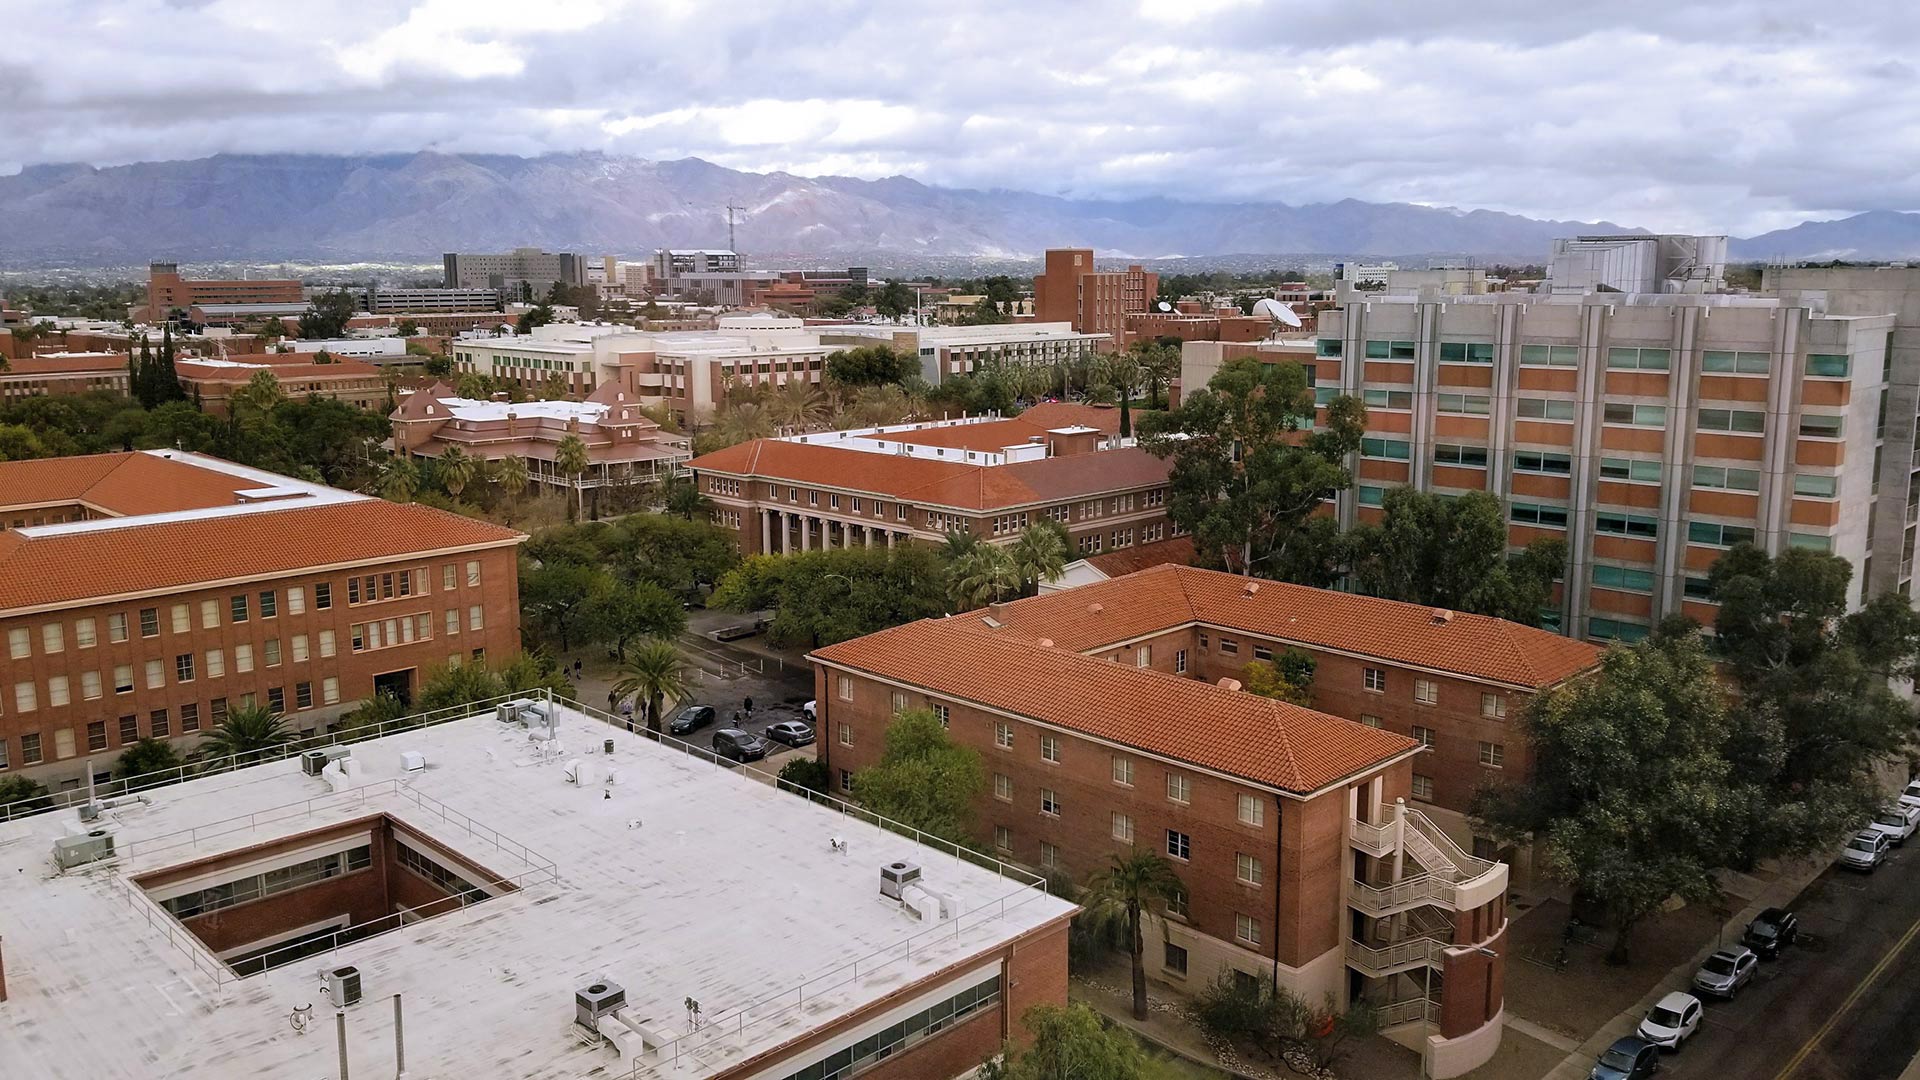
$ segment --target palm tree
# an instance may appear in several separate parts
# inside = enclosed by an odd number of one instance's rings
[[[648,731],[657,734],[662,732],[661,714],[664,700],[669,697],[678,699],[686,694],[689,688],[690,669],[672,641],[655,637],[640,644],[621,668],[621,676],[612,686],[613,693],[620,699],[633,694],[644,704],[644,719]]]
[[[1160,396],[1163,389],[1170,390],[1172,381],[1179,376],[1182,360],[1181,350],[1173,346],[1156,343],[1142,349],[1140,359],[1146,375],[1149,398],[1149,408],[1156,409],[1160,408]]]
[[[673,477],[666,480],[664,506],[667,513],[674,514],[691,521],[695,515],[711,511],[711,501],[699,491],[695,482],[689,477]]]
[[[752,402],[726,405],[717,415],[711,431],[718,439],[722,447],[773,436],[776,430],[774,422],[764,407]]]
[[[950,565],[970,554],[981,544],[976,534],[965,530],[955,529],[946,532],[942,553],[943,560]]]
[[[826,413],[824,396],[815,386],[801,379],[790,379],[767,397],[765,408],[771,420],[780,426],[797,432],[810,430],[820,424]]]
[[[583,489],[577,483],[588,467],[589,461],[585,444],[577,435],[568,434],[557,444],[554,461],[555,469],[574,483],[578,508],[583,513]]]
[[[1021,590],[1031,587],[1036,593],[1040,585],[1058,579],[1064,571],[1068,549],[1062,531],[1051,521],[1024,530],[1012,547],[1011,557],[1016,567]]]
[[[1145,369],[1137,357],[1128,352],[1120,352],[1108,356],[1101,366],[1101,375],[1104,381],[1113,387],[1120,400],[1120,423],[1119,434],[1124,438],[1132,436],[1129,402],[1145,375]]]
[[[906,392],[896,385],[888,384],[861,388],[854,397],[851,412],[860,427],[875,427],[901,423],[909,417],[912,407]]]
[[[1020,575],[1013,558],[1004,547],[981,543],[951,566],[951,595],[959,608],[970,609],[997,602],[1006,594],[1020,588]]]
[[[1162,916],[1168,900],[1182,891],[1183,886],[1173,867],[1152,848],[1112,854],[1110,865],[1090,879],[1087,896],[1082,897],[1085,915],[1096,923],[1110,926],[1124,920],[1132,968],[1132,1013],[1137,1020],[1147,1019],[1147,1000],[1145,979],[1143,925],[1147,915]]]
[[[451,446],[440,456],[438,472],[441,482],[449,495],[458,498],[466,485],[471,481],[481,465],[480,460],[464,452],[457,446]]]
[[[1015,391],[1016,397],[1029,403],[1036,403],[1052,388],[1054,373],[1051,367],[1040,364],[1023,364],[1014,368],[1009,374],[1011,388]]]
[[[375,482],[382,497],[398,502],[410,501],[418,490],[421,478],[419,469],[407,455],[396,455],[383,462]]]
[[[263,759],[269,752],[287,745],[292,739],[283,717],[257,705],[233,708],[221,722],[208,732],[197,752],[198,756],[211,765],[230,758],[232,766],[251,764]]]
[[[516,501],[528,485],[530,477],[526,459],[518,455],[508,455],[498,463],[497,478],[502,488],[512,500]]]

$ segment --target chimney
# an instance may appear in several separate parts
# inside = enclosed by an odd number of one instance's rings
[[[1048,434],[1054,456],[1071,456],[1091,453],[1098,450],[1099,430],[1091,427],[1077,426],[1050,430]]]

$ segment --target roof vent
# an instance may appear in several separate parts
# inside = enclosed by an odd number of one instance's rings
[[[1036,643],[1039,648],[1051,648],[1055,645],[1053,639],[1042,637]]]
[[[904,887],[919,881],[921,875],[921,869],[917,864],[903,861],[896,861],[882,867],[880,873],[880,890],[883,896],[900,901]]]
[[[1450,623],[1454,619],[1454,614],[1451,610],[1445,609],[1434,609],[1432,616],[1432,622],[1437,625],[1445,625]]]
[[[1242,689],[1242,684],[1239,680],[1229,677],[1221,679],[1218,685],[1222,688],[1233,691],[1238,691]]]
[[[576,1021],[593,1030],[598,1019],[623,1007],[626,1000],[625,991],[620,985],[609,980],[603,980],[588,985],[576,991]]]
[[[1104,605],[1098,602],[1093,602],[1088,605],[1087,611],[1091,614],[1101,614],[1104,610]]]
[[[1243,596],[1250,598],[1256,594],[1260,588],[1260,583],[1256,581],[1248,581],[1243,591]]]

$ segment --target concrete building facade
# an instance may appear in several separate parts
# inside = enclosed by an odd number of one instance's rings
[[[443,286],[447,289],[474,289],[501,292],[517,299],[523,285],[531,287],[540,300],[555,282],[574,286],[586,284],[586,259],[575,253],[548,253],[537,248],[523,247],[501,254],[446,253],[443,257]]]
[[[485,312],[497,309],[502,301],[501,291],[490,287],[412,288],[381,287],[365,290],[359,294],[361,310],[373,315],[439,314]]]

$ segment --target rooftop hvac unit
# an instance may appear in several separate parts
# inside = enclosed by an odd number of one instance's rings
[[[57,866],[63,870],[113,858],[115,854],[115,842],[112,834],[103,829],[89,831],[83,835],[60,837],[54,842],[53,855]]]
[[[504,723],[518,722],[522,720],[522,710],[530,707],[535,703],[530,699],[517,699],[500,703],[496,709],[496,717],[499,722]]]
[[[321,775],[328,763],[351,756],[351,748],[346,746],[331,746],[304,751],[300,756],[302,770],[305,775],[317,777]]]
[[[590,984],[576,991],[576,1022],[595,1031],[598,1019],[622,1008],[626,1002],[625,990],[618,984],[607,980]]]
[[[326,984],[330,998],[336,1006],[345,1006],[355,1004],[360,1001],[362,994],[362,985],[360,971],[354,966],[345,966],[329,970],[326,976]]]
[[[917,864],[901,861],[897,861],[882,867],[880,874],[880,887],[882,895],[897,901],[902,899],[903,889],[908,885],[918,881],[921,876],[921,869]]]

